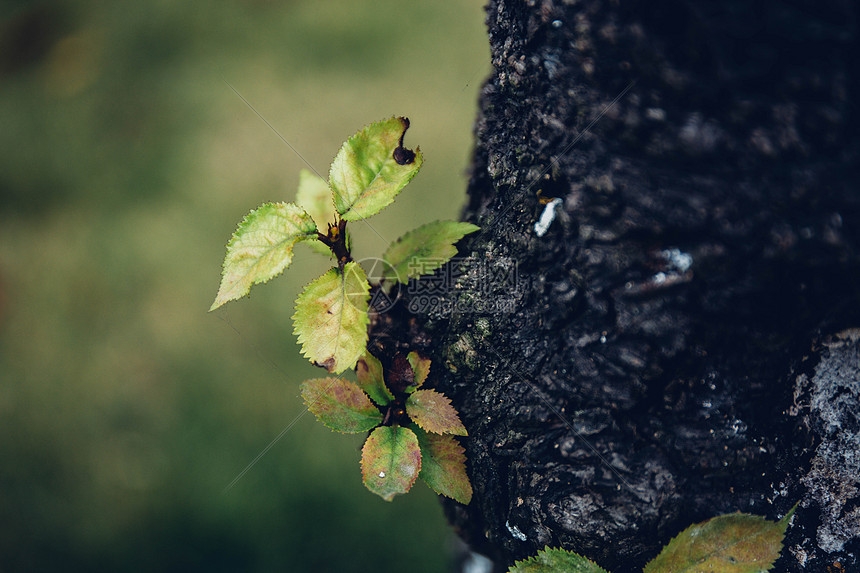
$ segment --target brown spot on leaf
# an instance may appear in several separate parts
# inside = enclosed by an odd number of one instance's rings
[[[398,143],[398,147],[394,149],[393,156],[394,160],[400,165],[405,165],[413,163],[416,154],[411,150],[408,149],[403,146],[403,140],[406,132],[410,125],[408,118],[400,117],[399,119],[403,125],[403,130]]]
[[[356,371],[357,375],[361,376],[366,375],[369,371],[369,369],[365,359],[363,357],[358,360],[356,367]]]
[[[415,157],[415,153],[411,150],[407,149],[403,147],[396,147],[393,153],[393,157],[396,162],[400,165],[405,165],[413,163]]]

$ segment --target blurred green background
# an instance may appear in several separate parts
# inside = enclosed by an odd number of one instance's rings
[[[322,174],[343,141],[365,124],[397,114],[413,121],[405,144],[422,146],[426,165],[393,206],[370,221],[381,237],[364,224],[352,226],[355,258],[380,254],[389,241],[419,224],[440,218],[456,218],[462,205],[478,88],[489,69],[482,0],[383,1],[325,0],[203,2],[77,2],[5,2],[0,5],[0,571],[384,571],[439,572],[449,570],[454,539],[435,496],[422,484],[388,504],[363,489],[358,463],[362,436],[338,436],[305,414],[228,490],[228,485],[304,411],[297,387],[303,379],[321,374],[300,358],[291,327],[292,302],[299,289],[325,269],[329,262],[302,247],[288,273],[212,314],[206,312],[217,290],[225,243],[243,215],[264,201],[292,199],[303,162],[229,88],[228,81]]]

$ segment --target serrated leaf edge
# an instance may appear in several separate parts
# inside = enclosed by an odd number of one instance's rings
[[[450,399],[440,392],[430,389],[423,389],[415,392],[410,395],[405,404],[407,412],[412,420],[424,431],[442,435],[446,434],[457,435],[466,437],[468,434],[466,429],[459,417],[459,413],[453,405]],[[415,405],[416,395],[420,397],[423,393],[430,393],[441,398],[443,402],[451,409],[459,426],[451,430],[438,431],[427,428],[421,423],[420,419],[416,419],[412,412],[410,412],[410,405]]]
[[[538,551],[537,554],[522,560],[516,561],[512,567],[508,571],[508,573],[518,573],[517,568],[521,567],[542,566],[549,567],[546,564],[539,561],[554,554],[564,553],[564,557],[572,557],[583,560],[586,564],[596,568],[595,573],[609,573],[589,559],[577,553],[556,547],[551,548],[545,545],[544,549]]]
[[[391,278],[403,284],[407,284],[410,279],[431,274],[439,268],[450,261],[457,252],[456,243],[460,241],[465,236],[480,230],[480,227],[468,222],[445,220],[436,220],[422,225],[402,235],[392,243],[389,246],[383,254],[381,258],[393,268],[396,268],[402,261],[391,261],[390,252],[396,247],[405,241],[412,235],[421,231],[428,227],[442,223],[451,223],[465,227],[472,227],[462,232],[458,231],[459,236],[450,242],[442,243],[443,255],[433,259],[431,264],[421,265],[420,268],[421,272],[412,273],[408,273],[403,277],[398,276],[386,278]],[[415,258],[419,255],[411,255],[411,259]]]
[[[459,499],[451,495],[447,492],[438,489],[424,477],[424,470],[431,461],[442,467],[442,464],[435,461],[436,457],[427,452],[422,447],[422,469],[418,477],[424,481],[430,489],[439,495],[441,495],[465,505],[470,503],[473,493],[473,489],[466,470],[466,462],[467,458],[464,447],[459,443],[453,435],[445,434],[442,435],[429,433],[423,430],[419,427],[413,430],[417,437],[420,447],[422,440],[434,438],[438,439],[447,438],[455,445],[455,453],[462,459],[456,460],[461,466],[462,473],[468,487],[468,499]]]
[[[372,431],[374,427],[383,421],[383,417],[380,411],[375,408],[365,392],[356,384],[350,381],[339,378],[330,377],[325,378],[305,380],[300,386],[302,398],[307,408],[322,425],[333,431],[343,434],[352,434]],[[332,385],[337,382],[354,385],[360,394],[366,399],[369,406],[373,407],[375,411],[379,414],[378,421],[373,427],[358,429],[360,430],[345,430],[333,426],[325,420],[314,410],[314,405],[318,402],[312,402],[306,394],[306,384],[317,380],[332,380]]]
[[[346,278],[345,280],[346,266],[342,273],[338,268],[333,267],[306,285],[297,298],[294,307],[294,314],[292,315],[293,325],[293,333],[297,338],[297,342],[301,345],[300,354],[314,364],[326,368],[330,373],[339,374],[348,369],[354,368],[358,360],[365,352],[368,339],[367,327],[370,320],[368,312],[359,310],[361,323],[364,327],[362,344],[363,348],[362,352],[357,354],[355,358],[349,363],[341,367],[337,366],[339,370],[331,370],[326,365],[315,362],[307,348],[308,339],[299,331],[297,317],[302,299],[313,285],[318,282],[324,280],[327,274],[333,271],[340,275],[341,279],[342,288],[345,289]],[[365,295],[369,300],[369,291],[370,287],[369,282],[365,278],[362,283],[366,286]],[[346,265],[354,265],[359,268],[361,268],[356,262],[351,262]],[[340,325],[338,331],[338,338],[340,331]]]
[[[413,151],[415,155],[413,162],[415,169],[405,180],[398,190],[391,196],[387,202],[382,205],[375,211],[371,213],[354,217],[349,217],[356,203],[364,196],[363,194],[350,203],[349,207],[345,211],[341,212],[337,208],[337,201],[335,201],[335,209],[339,214],[341,218],[348,221],[355,220],[362,220],[378,213],[392,203],[399,194],[417,174],[423,164],[423,154],[421,153],[420,146],[416,146]],[[332,183],[332,175],[334,167],[338,157],[341,153],[352,141],[356,139],[365,131],[377,124],[384,123],[395,119],[400,120],[402,126],[404,121],[409,122],[405,118],[394,115],[390,116],[392,117],[367,124],[360,129],[347,139],[339,149],[329,168],[329,175],[328,184],[333,196],[337,196],[343,202],[345,202],[341,194]],[[401,138],[409,128],[408,123],[403,128]]]
[[[764,571],[770,571],[776,561],[779,557],[784,547],[784,537],[790,520],[796,509],[797,503],[789,512],[778,521],[771,521],[762,516],[742,512],[738,511],[730,514],[722,514],[691,525],[683,529],[666,543],[657,555],[647,563],[643,569],[643,573],[664,573],[660,570],[648,571],[652,566],[676,540],[693,528],[698,527],[704,527],[711,522],[718,519],[740,516],[755,518],[761,521],[779,526],[782,530],[782,537],[779,543],[779,550],[775,552],[775,556],[769,563],[761,563],[765,567]],[[743,541],[760,536],[767,532],[759,532],[749,538],[744,538]],[[730,545],[723,545],[718,549],[724,549]],[[731,545],[739,544],[739,540]],[[717,551],[715,550],[711,555]]]
[[[365,467],[365,449],[370,438],[373,433],[382,428],[398,428],[411,432],[418,443],[418,438],[412,430],[406,427],[400,426],[380,426],[372,431],[362,447],[362,453],[360,463],[362,478],[362,482],[368,490],[375,495],[379,494],[370,489],[366,482],[366,478],[369,473]],[[392,501],[395,496],[404,494],[411,490],[418,478],[420,474],[422,463],[422,457],[419,444],[419,451],[418,466],[411,479],[404,491],[392,494],[387,498],[380,495],[384,501]]]
[[[303,209],[294,203],[282,202],[269,202],[261,205],[247,213],[237,226],[226,246],[227,253],[222,263],[221,280],[216,298],[208,310],[211,312],[231,301],[240,299],[249,294],[252,287],[258,284],[265,284],[279,275],[290,266],[293,256],[293,249],[298,242],[317,240],[316,231],[295,235],[292,241],[285,247],[286,253],[284,257],[286,261],[281,268],[275,271],[265,278],[251,281],[247,288],[238,294],[227,296],[223,295],[225,290],[229,291],[234,289],[236,284],[241,281],[236,281],[229,289],[225,289],[225,280],[231,250],[240,238],[244,228],[251,224],[253,217],[265,208],[282,206],[287,207],[291,206],[297,209],[316,227],[311,216]]]

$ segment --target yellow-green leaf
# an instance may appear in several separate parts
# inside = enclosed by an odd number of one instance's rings
[[[346,433],[355,433],[368,431],[381,423],[384,418],[378,408],[374,406],[362,390],[352,382],[332,377],[324,378],[307,380],[301,384],[302,396],[308,408],[317,418],[323,424],[333,430]]]
[[[329,224],[335,222],[335,210],[332,198],[332,194],[327,182],[317,175],[306,169],[302,169],[299,174],[299,184],[296,196],[296,203],[306,211],[313,219],[319,232],[325,235]],[[330,249],[320,241],[310,241],[306,243],[313,251],[326,256],[332,256]]]
[[[330,373],[339,373],[354,366],[365,350],[367,339],[369,284],[362,268],[355,261],[345,264],[342,272],[337,268],[333,268],[307,286],[296,301],[296,310],[293,316],[294,330],[302,347],[302,354],[315,364],[325,367]]]
[[[757,573],[770,570],[781,550],[783,538],[794,508],[781,520],[775,523],[758,516],[739,513],[719,516],[687,528],[672,540],[657,557],[646,565],[643,573]]]
[[[317,175],[306,169],[302,169],[299,174],[299,184],[296,196],[296,203],[301,207],[313,218],[319,232],[325,234],[329,223],[335,223],[335,210],[331,191],[326,181]]]
[[[385,405],[392,401],[394,397],[386,386],[384,381],[382,365],[378,359],[367,351],[358,361],[356,365],[356,372],[358,384],[368,395],[373,401],[380,405]]]
[[[460,419],[456,410],[446,396],[433,390],[418,390],[409,396],[406,402],[406,410],[409,417],[425,431],[441,434],[451,434],[466,436],[467,432]]]
[[[382,257],[391,266],[385,266],[384,279],[406,283],[412,278],[431,273],[451,259],[458,252],[454,245],[463,237],[480,229],[471,223],[451,221],[436,221],[422,226],[406,234],[390,245]]]
[[[417,173],[423,162],[422,154],[418,148],[413,152],[402,146],[402,139],[409,126],[408,119],[394,117],[387,120],[371,124],[354,135],[344,144],[331,164],[329,179],[336,210],[344,220],[358,220],[373,215],[392,202],[394,198]]]
[[[239,225],[228,244],[226,257],[223,264],[222,279],[217,296],[209,310],[214,310],[229,301],[240,298],[248,293],[252,285],[265,282],[276,276],[289,266],[292,259],[293,248],[296,242],[303,240],[316,240],[316,226],[310,216],[302,208],[290,203],[269,203],[262,206],[248,214]]]
[[[534,556],[525,560],[517,562],[509,569],[509,573],[607,573],[604,569],[582,556],[575,553],[558,548],[550,548],[546,547]]]
[[[370,491],[390,502],[395,495],[407,492],[414,483],[421,469],[421,454],[416,434],[407,428],[398,426],[381,426],[372,431],[362,449],[361,465],[364,484]]]
[[[418,428],[414,428],[421,449],[422,461],[422,467],[419,476],[425,482],[437,493],[453,499],[463,504],[469,504],[473,491],[466,472],[465,464],[466,458],[464,449],[453,436],[430,434]]]
[[[413,351],[407,355],[407,359],[413,371],[413,383],[405,389],[408,392],[412,392],[420,387],[426,380],[429,374],[431,360],[421,357],[417,352]]]

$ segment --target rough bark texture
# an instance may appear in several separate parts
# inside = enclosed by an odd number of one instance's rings
[[[461,251],[489,265],[461,264],[434,311],[414,304],[424,331],[406,338],[434,358],[434,384],[454,400],[468,429],[467,452],[475,495],[469,507],[446,501],[448,516],[468,542],[503,567],[548,545],[579,551],[615,573],[638,571],[673,535],[694,522],[738,510],[776,518],[801,501],[776,571],[860,571],[860,342],[853,328],[860,327],[860,203],[858,192],[857,9],[853,2],[649,2],[492,0],[487,9],[494,70],[483,91],[466,219],[483,229],[462,243]],[[550,198],[562,199],[547,232],[539,237],[534,226]],[[487,269],[515,260],[517,281],[488,278]],[[504,297],[515,307],[487,313],[486,306]]]

